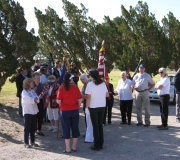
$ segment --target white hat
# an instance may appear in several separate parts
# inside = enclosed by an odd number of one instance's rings
[[[71,79],[75,76],[71,74],[70,78],[68,79]]]

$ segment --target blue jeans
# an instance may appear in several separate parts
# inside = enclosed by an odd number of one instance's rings
[[[79,110],[72,110],[68,111],[60,111],[60,115],[61,121],[63,132],[63,138],[66,139],[70,139],[70,130],[72,130],[72,137],[74,138],[78,138],[80,135],[79,128],[78,124],[79,126]]]

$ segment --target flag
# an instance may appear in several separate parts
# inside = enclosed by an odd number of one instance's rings
[[[69,68],[70,66],[67,59],[67,51],[64,51],[63,63],[63,67],[61,73],[61,75],[59,79],[58,83],[60,86],[63,82],[64,76],[67,70],[68,72],[69,70]]]
[[[98,65],[97,72],[98,70],[101,79],[103,80],[107,80],[108,78],[108,73],[105,66],[104,59],[105,54],[104,41],[102,42],[102,46],[99,52],[99,56]]]

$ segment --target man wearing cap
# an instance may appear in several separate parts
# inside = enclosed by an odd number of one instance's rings
[[[74,76],[73,80],[76,85],[78,85],[79,77],[79,72],[78,68],[77,68],[75,63],[73,62],[71,62],[71,64],[70,73],[74,75]]]
[[[150,90],[154,87],[155,84],[153,80],[149,74],[145,72],[145,66],[144,64],[140,64],[139,67],[139,73],[136,74],[133,79],[132,84],[135,84],[131,87],[135,89],[135,102],[137,113],[137,119],[138,123],[135,125],[139,126],[143,124],[142,117],[142,106],[144,107],[145,111],[145,123],[144,127],[146,127],[150,126],[150,102],[148,92]]]
[[[56,67],[52,68],[52,73],[56,78],[58,81],[61,75],[60,62],[58,61],[55,62],[55,66]]]

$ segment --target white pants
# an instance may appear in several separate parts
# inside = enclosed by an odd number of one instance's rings
[[[86,119],[87,126],[85,140],[87,142],[94,142],[93,129],[93,128],[90,115],[89,111],[86,107],[85,109]]]
[[[58,120],[58,108],[54,108],[54,109],[48,107],[47,109],[48,119],[51,120]]]

